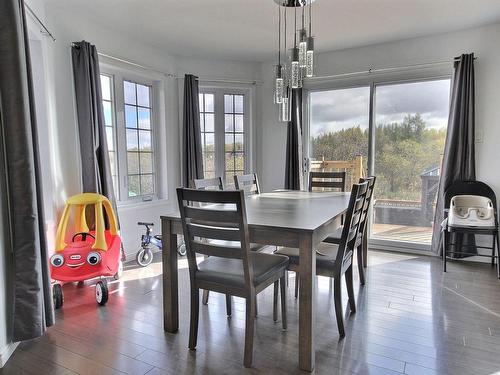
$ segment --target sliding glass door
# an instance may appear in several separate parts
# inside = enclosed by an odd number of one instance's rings
[[[446,134],[448,116],[450,81],[447,79],[376,86],[375,91],[375,168],[374,172],[377,177],[372,232],[372,238],[392,242],[401,242],[410,245],[430,245],[432,234],[432,224],[442,156]]]
[[[363,176],[367,166],[369,130],[369,120],[370,86],[319,91],[312,91],[309,96],[310,120],[309,171],[329,171],[344,170],[348,173],[346,185],[349,191],[353,183]]]
[[[450,80],[446,78],[386,84],[371,84],[366,86],[326,90],[309,90],[309,113],[308,142],[309,170],[327,171],[346,170],[348,178],[347,187],[359,178],[372,174],[377,176],[377,180],[372,213],[371,242],[381,247],[399,249],[407,248],[428,249],[430,245],[435,202],[446,133],[449,103]]]

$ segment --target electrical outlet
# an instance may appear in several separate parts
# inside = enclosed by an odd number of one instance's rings
[[[475,134],[475,143],[483,143],[484,139],[484,135],[483,130],[479,129],[476,129]]]

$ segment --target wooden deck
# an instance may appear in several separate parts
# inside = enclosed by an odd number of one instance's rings
[[[372,238],[377,239],[394,241],[407,242],[430,245],[432,237],[432,227],[425,227],[411,226],[387,224],[372,224]]]

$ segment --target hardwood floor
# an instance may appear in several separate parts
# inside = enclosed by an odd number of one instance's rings
[[[185,258],[180,261],[180,327],[178,335],[163,332],[161,277],[161,264],[159,260],[147,268],[128,267],[122,281],[109,284],[112,291],[106,307],[97,307],[91,284],[81,287],[71,284],[64,286],[65,304],[56,314],[58,323],[42,338],[21,344],[0,374],[58,374],[149,374],[219,374],[252,373],[283,374],[298,373],[298,303],[293,297],[293,281],[291,276],[288,291],[288,331],[282,332],[280,321],[274,323],[272,317],[272,286],[259,296],[259,315],[256,321],[255,350],[252,370],[243,368],[244,327],[245,307],[243,300],[233,298],[233,315],[229,320],[225,315],[225,297],[212,292],[208,306],[201,305],[198,346],[196,351],[188,351],[189,301],[189,279]],[[436,258],[370,251],[366,287],[359,287],[355,266],[356,315],[346,316],[346,338],[339,342],[333,303],[333,290],[328,278],[319,277],[317,294],[316,357],[316,374],[454,374],[492,374],[500,372],[500,285],[493,268],[487,264],[450,262],[448,274],[442,273],[440,260]],[[344,308],[347,313],[347,292],[343,289]]]

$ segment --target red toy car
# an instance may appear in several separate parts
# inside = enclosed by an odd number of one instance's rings
[[[119,277],[123,269],[121,258],[121,240],[117,226],[116,218],[109,200],[104,196],[94,193],[84,193],[70,197],[67,201],[57,230],[55,254],[50,258],[51,278],[61,282],[77,282],[100,277],[95,289],[96,299],[99,305],[105,305],[108,299],[108,289],[105,277],[110,276]],[[53,286],[53,296],[55,308],[60,308],[63,304],[62,286],[56,282]],[[86,218],[89,206],[93,206],[95,226],[94,230],[89,229]],[[72,218],[74,230],[68,234],[67,230],[68,223]],[[105,212],[108,225],[106,230]]]

